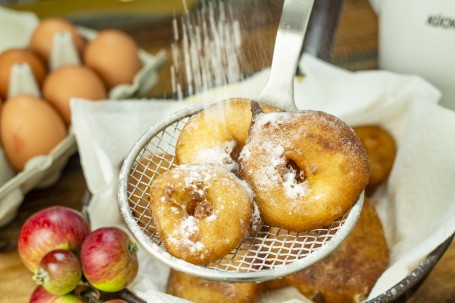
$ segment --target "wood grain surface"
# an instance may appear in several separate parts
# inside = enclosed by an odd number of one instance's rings
[[[16,246],[17,235],[24,221],[32,214],[46,207],[53,205],[64,205],[80,210],[82,201],[87,190],[78,155],[76,154],[70,159],[57,183],[46,189],[34,190],[26,195],[25,199],[19,210],[18,215],[12,223],[0,229],[0,303],[19,303],[28,302],[30,295],[35,287],[34,283],[31,279],[31,273],[23,266],[18,254]],[[335,64],[351,70],[377,69],[378,29],[378,18],[371,8],[367,0],[345,0],[334,39],[334,43],[329,60]],[[409,301],[414,303],[435,302],[446,303],[455,302],[455,244],[452,243],[448,250],[416,293]],[[254,54],[248,62],[246,68],[251,72],[259,70],[270,65],[277,24],[279,16],[279,6],[270,1],[263,0],[268,6],[268,19],[257,26],[252,26],[243,38],[246,53]],[[125,29],[138,43],[142,48],[153,54],[164,48],[169,54],[172,30],[169,17],[161,20],[135,26],[130,25]],[[171,63],[169,59],[160,72],[160,80],[156,87],[150,92],[150,96],[167,97],[172,97],[170,74]],[[244,20],[253,18],[250,13]],[[248,0],[245,5],[253,5]],[[107,23],[106,27],[116,27]],[[260,45],[261,49],[256,48]]]

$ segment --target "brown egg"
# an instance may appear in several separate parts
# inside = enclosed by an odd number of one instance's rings
[[[11,70],[15,64],[23,63],[28,64],[33,74],[38,85],[41,86],[47,72],[47,68],[43,62],[35,52],[25,49],[13,48],[7,50],[0,54],[0,95],[5,99],[8,97],[9,81],[11,73]]]
[[[18,95],[6,101],[3,106],[0,121],[0,136],[4,151],[11,165],[18,171],[22,171],[28,160],[35,156],[42,155],[46,155],[60,142],[64,139],[67,134],[67,130],[63,121],[55,110],[45,101],[39,98],[29,95]]]
[[[73,97],[86,99],[95,101],[105,99],[106,97],[106,89],[102,81],[98,75],[88,67],[79,65],[67,65],[56,69],[47,76],[44,82],[42,91],[44,99],[50,102],[53,107],[57,110],[68,126],[71,122],[70,99]]]
[[[141,62],[138,53],[138,47],[134,40],[126,34],[117,30],[105,30],[100,32],[93,40],[89,42],[84,52],[83,58],[86,65],[90,67],[101,76],[108,89],[120,84],[132,84],[134,77],[141,68]]]
[[[69,22],[63,19],[59,18],[49,18],[41,21],[35,29],[32,34],[30,40],[29,47],[37,52],[42,58],[46,63],[49,63],[49,59],[52,47],[54,35],[57,33],[65,31],[69,32],[71,34],[74,44],[80,56],[86,43],[86,42],[84,37],[78,33],[77,29]]]

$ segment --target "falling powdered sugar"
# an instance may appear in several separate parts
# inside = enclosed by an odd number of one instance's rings
[[[174,18],[172,23],[173,39],[171,46],[172,63],[171,70],[172,89],[178,99],[183,99],[185,88],[188,95],[192,95],[203,92],[215,87],[237,82],[244,77],[241,71],[241,61],[246,59],[242,49],[242,34],[240,21],[236,18],[232,5],[228,2],[220,0],[201,0],[199,4],[199,9],[190,11],[186,10],[184,15],[179,18]]]

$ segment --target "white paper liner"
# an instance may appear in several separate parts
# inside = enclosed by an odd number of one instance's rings
[[[455,113],[438,105],[440,94],[433,86],[418,77],[401,75],[380,71],[350,72],[335,67],[309,56],[304,56],[299,65],[306,75],[304,82],[295,80],[295,96],[298,108],[320,110],[336,115],[351,125],[378,124],[391,132],[397,141],[398,153],[388,182],[378,189],[373,198],[384,226],[389,247],[391,260],[389,267],[376,284],[369,296],[373,298],[389,289],[404,278],[435,248],[455,232],[455,190],[453,186],[455,179],[455,155],[453,151],[455,139]],[[90,190],[93,194],[89,207],[93,228],[109,225],[125,227],[119,214],[117,203],[117,178],[121,163],[131,147],[149,126],[190,103],[219,100],[234,97],[256,98],[268,79],[269,70],[265,70],[242,82],[215,90],[180,103],[158,100],[151,102],[131,101],[120,103],[93,103],[80,100],[72,100],[73,123],[85,176]],[[139,255],[140,267],[139,276],[129,289],[145,296],[147,288],[151,291],[148,302],[170,302],[167,296],[151,299],[155,291],[163,292],[167,278],[167,268],[141,250]],[[286,288],[273,297],[273,302],[289,301],[292,297],[296,302],[305,302],[302,296],[292,288]],[[272,302],[263,296],[260,302]]]
[[[27,12],[19,12],[12,10],[0,7],[0,52],[1,52],[9,48],[19,48],[27,45],[34,27],[35,28],[39,21],[38,17],[35,14]]]

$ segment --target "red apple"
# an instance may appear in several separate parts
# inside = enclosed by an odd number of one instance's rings
[[[26,267],[33,272],[36,273],[39,263],[45,254],[55,249],[79,250],[84,239],[90,231],[88,222],[81,213],[69,208],[61,206],[54,206],[42,210],[36,213],[26,220],[21,229],[18,240],[18,248],[19,254]]]
[[[126,233],[120,229],[115,227],[104,227],[96,230],[90,233],[83,242],[80,255],[83,274],[92,286],[102,291],[109,292],[115,292],[124,289],[135,277],[138,271],[137,248],[136,244],[132,241]]]
[[[56,249],[46,254],[41,261],[37,273],[32,277],[37,283],[42,285],[49,293],[60,295],[64,295],[74,290],[78,285],[81,280],[82,272],[78,256],[67,250]]]
[[[83,300],[76,296],[71,294],[69,294],[62,296],[52,294],[46,291],[42,286],[38,286],[34,291],[30,299],[29,303],[84,303]]]

